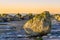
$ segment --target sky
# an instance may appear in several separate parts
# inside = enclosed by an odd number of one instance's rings
[[[60,0],[0,0],[0,13],[40,13],[44,11],[49,11],[51,13],[60,13]]]

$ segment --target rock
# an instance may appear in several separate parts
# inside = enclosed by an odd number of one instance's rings
[[[54,15],[54,19],[56,19],[59,23],[60,21],[60,14],[56,14]]]
[[[27,34],[34,35],[44,35],[50,32],[51,26],[50,13],[48,11],[44,11],[44,12],[38,15],[37,15],[31,19],[27,21],[23,27]]]

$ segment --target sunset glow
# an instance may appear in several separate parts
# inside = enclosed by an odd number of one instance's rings
[[[41,13],[43,11],[50,11],[52,13],[60,13],[60,0],[0,0],[0,13],[19,13],[17,12],[22,13]]]

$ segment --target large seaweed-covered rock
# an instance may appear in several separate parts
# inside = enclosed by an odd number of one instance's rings
[[[36,16],[26,22],[24,26],[23,27],[27,34],[34,35],[41,35],[41,36],[46,34],[50,32],[51,26],[50,13],[48,11],[44,11],[44,12],[38,15],[34,15]]]

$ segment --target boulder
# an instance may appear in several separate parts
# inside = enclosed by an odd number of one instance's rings
[[[54,14],[54,19],[56,19],[59,23],[60,21],[60,14]]]
[[[42,35],[40,36],[45,35],[50,32],[51,28],[51,24],[50,13],[48,11],[44,11],[44,12],[38,15],[34,15],[36,16],[26,22],[24,26],[23,27],[27,34],[32,35]]]

